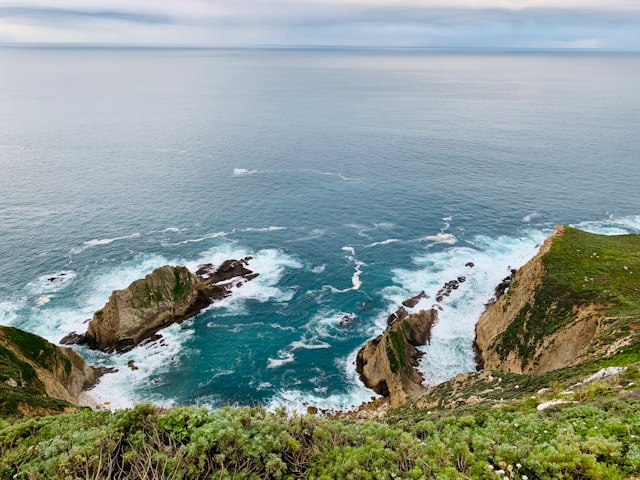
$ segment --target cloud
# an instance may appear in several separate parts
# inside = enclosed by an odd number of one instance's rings
[[[599,48],[640,49],[640,1],[609,0],[606,4],[592,0],[564,0],[561,4],[547,0],[398,0],[394,1],[370,0],[185,0],[178,2],[171,0],[33,0],[29,3],[18,1],[0,8],[0,42],[37,42],[136,43],[164,45],[221,45],[290,44],[300,45],[423,46],[546,47],[552,45],[595,46]]]

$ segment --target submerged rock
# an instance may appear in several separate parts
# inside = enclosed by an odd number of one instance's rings
[[[124,352],[153,337],[160,330],[174,323],[178,323],[194,316],[215,301],[230,295],[232,288],[252,279],[259,275],[246,268],[249,258],[239,260],[227,260],[218,269],[210,264],[201,266],[198,270],[198,275],[192,273],[184,266],[164,266],[155,270],[144,278],[134,282],[126,289],[114,291],[106,305],[95,313],[85,334],[71,333],[60,341],[67,344],[85,344],[92,348],[108,352]]]

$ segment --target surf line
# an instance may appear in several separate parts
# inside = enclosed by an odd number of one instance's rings
[[[354,263],[355,267],[355,271],[351,278],[352,282],[352,287],[344,289],[338,289],[330,285],[323,286],[323,288],[328,288],[334,293],[345,293],[351,291],[356,291],[360,289],[362,285],[362,280],[361,282],[360,276],[362,273],[362,267],[366,266],[365,263],[358,260],[355,255],[355,251],[354,247],[350,246],[345,246],[341,249],[349,254],[345,255],[347,260]]]

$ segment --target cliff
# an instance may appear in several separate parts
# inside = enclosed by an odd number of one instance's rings
[[[86,364],[84,360],[70,348],[58,347],[40,337],[16,328],[0,326],[0,401],[0,414],[44,414],[66,410],[79,403],[80,392],[95,384],[98,379],[100,372]]]
[[[194,316],[215,301],[229,295],[232,287],[236,287],[258,276],[245,267],[251,257],[240,260],[228,260],[217,268],[209,264],[200,266],[196,274],[191,273],[185,266],[164,266],[155,270],[144,278],[136,281],[123,290],[115,290],[104,307],[95,313],[85,334],[71,333],[60,341],[66,344],[85,344],[92,348],[110,352],[124,352],[152,337],[160,330],[174,323],[178,323]]]
[[[424,391],[422,374],[416,370],[419,358],[424,354],[415,347],[428,343],[430,339],[431,329],[437,319],[437,312],[432,309],[418,312],[407,316],[397,315],[390,317],[390,324],[382,334],[366,343],[357,354],[356,367],[361,379],[367,387],[384,396],[389,397],[390,405],[396,407],[404,403],[407,396],[416,395]]]
[[[592,234],[570,227],[558,226],[553,234],[542,245],[537,255],[517,272],[504,293],[487,307],[476,325],[476,346],[479,367],[489,370],[530,374],[541,373],[579,364],[590,359],[610,356],[625,346],[637,343],[640,326],[640,235],[605,236]]]

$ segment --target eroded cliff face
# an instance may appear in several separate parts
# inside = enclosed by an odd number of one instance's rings
[[[391,407],[396,407],[402,405],[408,396],[418,395],[424,391],[422,374],[416,370],[419,358],[424,354],[415,347],[426,344],[430,341],[431,329],[437,319],[437,312],[433,309],[421,311],[403,318],[396,318],[381,335],[369,341],[357,354],[356,367],[362,381],[377,393],[389,398]]]
[[[506,330],[513,322],[516,316],[527,306],[533,302],[536,289],[541,283],[545,273],[545,269],[542,257],[550,250],[554,236],[563,235],[564,229],[559,225],[551,237],[547,238],[539,250],[536,256],[518,270],[507,293],[502,295],[494,302],[490,304],[477,322],[475,330],[476,335],[475,342],[478,363],[481,368],[522,373],[522,362],[515,351],[509,353],[507,358],[503,358],[496,351],[499,340]]]
[[[555,231],[542,245],[537,255],[517,272],[506,293],[489,305],[477,323],[475,343],[479,368],[508,372],[535,374],[575,365],[589,359],[610,355],[633,341],[634,325],[638,325],[638,313],[631,315],[615,315],[622,312],[620,296],[628,300],[637,287],[620,279],[640,267],[634,251],[640,244],[640,237],[615,238],[599,236],[568,227],[558,226]],[[629,282],[635,281],[635,276],[629,275]]]
[[[41,392],[51,397],[67,402],[78,406],[80,393],[96,383],[101,373],[89,365],[75,352],[71,349],[57,346],[36,335],[11,327],[0,326],[0,383],[12,389],[32,389],[37,392]],[[8,390],[7,395],[12,392]]]
[[[144,278],[136,281],[123,290],[115,290],[104,307],[96,312],[90,322],[86,334],[71,333],[60,341],[66,344],[85,344],[92,348],[108,352],[124,352],[152,337],[160,330],[174,323],[178,323],[194,316],[213,302],[230,294],[231,288],[240,286],[258,276],[245,267],[251,257],[240,260],[228,260],[217,268],[212,265],[201,265],[196,274],[191,273],[185,266],[165,266],[158,268]]]

